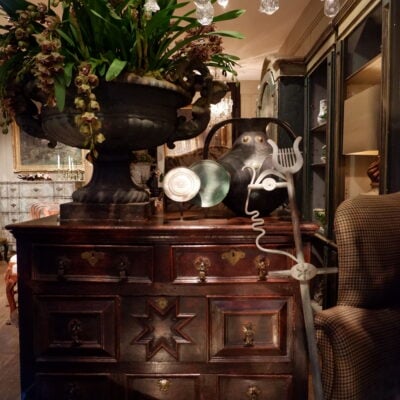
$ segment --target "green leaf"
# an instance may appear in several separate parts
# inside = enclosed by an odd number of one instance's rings
[[[110,81],[116,78],[123,70],[127,64],[127,61],[125,61],[115,58],[117,59],[114,59],[106,73],[106,81]]]
[[[236,19],[237,18],[244,14],[247,11],[244,9],[235,9],[237,10],[232,10],[222,14],[218,15],[214,17],[213,22],[218,22]]]
[[[238,32],[234,31],[222,31],[218,30],[218,31],[207,33],[204,35],[210,36],[217,35],[217,36],[234,38],[237,39],[244,39],[245,37],[244,35]]]
[[[72,79],[73,69],[74,65],[71,61],[70,63],[67,63],[64,68],[64,74],[65,86],[68,87],[70,86]]]
[[[65,82],[64,77],[63,75],[58,75],[55,80],[54,87],[55,95],[57,106],[60,111],[64,111],[63,110],[65,106],[66,90],[66,86]]]

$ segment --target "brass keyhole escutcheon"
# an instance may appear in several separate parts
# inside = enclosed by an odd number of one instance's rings
[[[225,260],[230,264],[233,266],[235,266],[241,259],[245,258],[246,254],[243,251],[235,249],[230,249],[230,250],[223,253],[222,252],[221,259]]]
[[[91,251],[82,252],[81,257],[84,261],[85,259],[93,268],[100,260],[104,259],[105,254],[103,253],[105,252],[93,251],[95,250]]]

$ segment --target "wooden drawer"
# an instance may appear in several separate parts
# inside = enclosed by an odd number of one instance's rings
[[[199,389],[199,375],[169,375],[147,376],[141,376],[135,375],[127,377],[128,385],[128,399],[131,400],[145,399],[180,400],[200,400]]]
[[[73,399],[86,400],[107,400],[119,398],[110,375],[108,374],[49,374],[37,374],[33,390],[29,393],[27,398],[37,400]]]
[[[287,375],[270,375],[266,376],[237,376],[233,377],[229,376],[220,376],[218,382],[218,400],[242,400],[246,399],[257,400],[285,400],[292,399],[292,377]]]
[[[116,362],[119,354],[118,341],[119,334],[118,329],[119,299],[115,297],[99,297],[94,298],[86,297],[58,296],[54,297],[46,296],[39,296],[34,298],[35,317],[33,330],[34,340],[34,355],[37,361],[52,361],[97,362],[101,361]]]
[[[293,297],[276,296],[277,297],[209,297],[209,318],[210,336],[209,359],[214,362],[273,362],[291,361],[291,350],[293,314]]]
[[[172,246],[172,271],[174,283],[183,283],[206,282],[206,283],[255,281],[264,279],[269,270],[289,269],[292,265],[292,261],[284,255],[276,254],[267,254],[258,250],[256,246],[252,245],[240,245],[234,246],[227,244],[228,245],[188,246]],[[293,253],[293,249],[285,247],[278,247],[275,245],[270,245],[269,247]]]
[[[142,283],[151,283],[153,279],[153,262],[154,254],[152,246],[94,246],[78,245],[74,246],[66,245],[43,245],[35,244],[33,247],[33,259],[32,280],[54,280],[91,281],[107,282],[124,281]]]

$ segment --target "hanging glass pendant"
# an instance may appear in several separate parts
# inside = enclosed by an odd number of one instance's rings
[[[210,1],[206,5],[202,6],[196,6],[196,17],[199,23],[204,26],[209,25],[212,23],[214,15],[214,9]]]
[[[220,6],[224,8],[228,5],[229,1],[230,0],[217,0],[217,2]]]
[[[195,3],[196,7],[198,7],[202,8],[206,6],[210,3],[210,0],[194,0],[194,5]]]
[[[145,10],[149,12],[156,12],[160,10],[160,8],[156,0],[146,0],[144,7]]]
[[[324,7],[324,13],[327,17],[332,18],[336,16],[340,9],[340,1],[338,0],[325,0]]]
[[[276,12],[279,8],[279,0],[261,0],[259,11],[266,14],[271,15]]]

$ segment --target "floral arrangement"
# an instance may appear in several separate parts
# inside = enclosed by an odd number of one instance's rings
[[[57,106],[60,111],[65,108],[67,91],[73,88],[75,95],[74,105],[78,111],[75,122],[81,133],[85,134],[91,147],[104,140],[101,130],[101,122],[97,116],[101,106],[96,98],[96,89],[101,80],[110,81],[121,78],[125,73],[165,80],[178,85],[186,85],[181,76],[182,66],[193,63],[216,68],[234,74],[238,58],[223,52],[222,37],[242,38],[239,33],[228,31],[218,31],[214,23],[239,17],[245,11],[237,10],[227,12],[215,17],[212,25],[203,26],[198,23],[194,10],[184,11],[188,3],[171,0],[49,0],[45,3],[34,3],[24,0],[0,0],[0,14],[7,19],[1,26],[0,43],[0,123],[5,134],[11,120],[19,114],[29,114],[40,120],[41,107]]]

